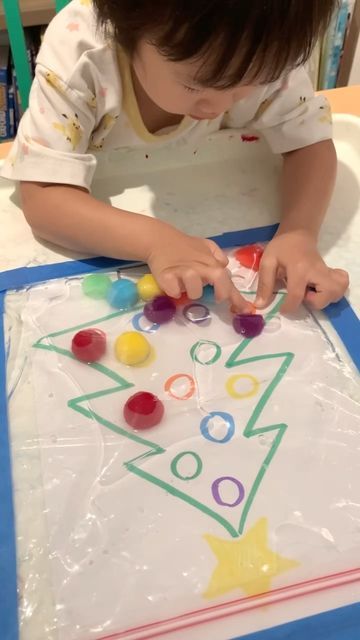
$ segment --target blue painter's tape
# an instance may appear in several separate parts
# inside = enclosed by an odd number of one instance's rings
[[[360,634],[360,604],[354,604],[298,620],[266,630],[231,639],[233,640],[319,640],[359,640]]]
[[[140,264],[132,261],[124,261],[108,258],[100,257],[74,261],[69,261],[56,264],[33,266],[35,267],[25,267],[7,271],[0,273],[0,291],[12,289],[17,289],[60,277],[75,277],[103,269],[123,268]],[[268,226],[233,232],[229,232],[212,238],[221,248],[228,248],[230,247],[268,241],[272,238],[279,225]]]
[[[5,640],[17,640],[19,634],[18,621],[17,586],[15,526],[12,487],[12,478],[7,405],[6,380],[6,358],[4,328],[4,302],[5,294],[0,291],[0,631],[1,638]]]
[[[11,270],[0,273],[0,291],[22,288],[42,282],[63,277],[74,277],[100,270],[118,268],[123,268],[136,263],[100,257],[90,259],[75,261],[69,261],[56,264],[33,266],[35,267],[24,267]]]
[[[227,232],[221,235],[210,238],[215,241],[222,249],[227,248],[271,241],[278,228],[278,224],[277,224],[231,232]]]

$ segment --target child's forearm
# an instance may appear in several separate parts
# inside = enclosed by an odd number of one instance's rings
[[[348,274],[342,270],[329,268],[319,254],[317,247],[318,234],[329,204],[335,181],[337,160],[334,146],[331,141],[324,141],[285,155],[282,179],[282,215],[279,229],[273,240],[267,245],[260,266],[258,290],[255,304],[261,308],[267,307],[272,298],[274,289],[278,280],[284,280],[287,288],[287,296],[281,310],[285,313],[293,313],[303,301],[315,309],[322,309],[332,302],[336,302],[344,295],[349,283]]]
[[[284,155],[284,163],[282,176],[281,193],[282,198],[280,232],[298,231],[308,233],[316,239],[327,210],[333,192],[336,175],[337,161],[335,148],[331,139],[288,153]]]
[[[142,215],[120,210],[95,199],[86,190],[66,185],[45,185],[36,183],[22,182],[20,188],[24,215],[35,233],[44,239],[72,250],[80,252],[111,257],[146,261],[163,236],[179,233],[164,222]]]
[[[162,290],[169,296],[179,297],[182,291],[186,292],[189,298],[194,299],[201,298],[204,284],[210,284],[214,286],[216,301],[227,301],[238,310],[247,310],[249,305],[234,285],[226,268],[228,260],[219,247],[212,241],[187,235],[162,221],[139,214],[124,211],[98,201],[83,189],[64,185],[50,185],[38,183],[22,182],[20,188],[24,214],[34,233],[45,239],[76,251],[122,259],[134,260],[148,263],[150,269]]]

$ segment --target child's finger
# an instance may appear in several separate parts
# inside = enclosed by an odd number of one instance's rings
[[[214,241],[208,239],[204,240],[209,247],[214,257],[220,264],[224,266],[224,267],[228,265],[229,261],[228,257],[226,255],[222,250]]]
[[[341,294],[342,297],[349,287],[350,283],[349,275],[348,272],[342,269],[332,269],[332,271],[333,277],[337,284],[338,290]]]
[[[304,300],[306,303],[314,309],[318,309],[319,310],[324,308],[332,302],[331,297],[328,292],[312,290],[307,291]]]
[[[273,296],[273,293],[277,277],[277,261],[273,258],[266,258],[266,255],[260,263],[259,276],[256,299],[255,300],[255,306],[258,308],[264,308],[269,305]]]
[[[221,302],[227,300],[236,312],[239,313],[250,311],[250,305],[236,288],[232,281],[229,272],[225,269],[220,270],[213,270],[212,277],[209,282],[214,285],[215,298],[217,302]]]
[[[201,298],[203,291],[203,283],[202,278],[199,272],[198,272],[193,269],[189,268],[184,270],[181,274],[181,279],[183,284],[183,288],[186,292],[189,298],[193,300]]]
[[[349,277],[346,271],[338,269],[328,270],[326,274],[318,282],[315,289],[308,290],[305,296],[305,301],[315,309],[322,309],[329,305],[330,303],[337,302],[343,297],[349,285]]]
[[[303,275],[299,275],[296,271],[290,270],[287,277],[287,288],[288,292],[284,303],[281,308],[281,312],[285,314],[291,313],[295,312],[302,302],[303,302],[305,295],[307,283]]]
[[[230,294],[232,283],[230,276],[227,270],[225,268],[221,269],[213,269],[209,270],[209,273],[207,278],[208,282],[214,286],[214,290],[215,298],[217,302],[221,302],[230,299]]]
[[[182,291],[180,280],[178,276],[174,272],[168,271],[167,272],[163,272],[158,276],[155,274],[153,274],[159,285],[162,290],[167,295],[173,298],[180,298]]]
[[[313,289],[306,292],[305,298],[305,302],[310,305],[314,309],[323,309],[329,305],[330,303],[337,302],[343,297],[343,293],[338,293],[336,294],[332,291],[327,290],[323,291],[313,290]]]
[[[231,305],[231,309],[235,312],[240,314],[243,313],[248,313],[252,314],[254,311],[254,305],[246,300],[231,282],[230,301]]]

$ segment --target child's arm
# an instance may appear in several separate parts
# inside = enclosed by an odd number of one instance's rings
[[[281,222],[277,234],[264,253],[260,271],[257,304],[261,306],[266,305],[271,297],[277,277],[286,279],[288,295],[283,308],[283,312],[292,312],[304,300],[316,308],[322,308],[342,297],[349,284],[348,274],[340,269],[331,269],[327,267],[317,250],[318,235],[332,195],[335,181],[337,163],[334,145],[330,139],[285,154],[281,188],[282,202]],[[317,290],[307,290],[308,285]]]
[[[23,208],[26,219],[36,234],[49,241],[77,251],[123,259],[137,260],[147,262],[162,289],[170,296],[178,297],[184,289],[191,299],[201,298],[203,285],[209,283],[214,284],[216,300],[229,300],[238,310],[245,309],[248,305],[232,283],[226,267],[228,260],[216,244],[211,241],[189,236],[177,230],[163,221],[146,216],[117,209],[93,198],[86,189],[72,186],[30,182],[21,182],[20,188]]]
[[[284,154],[284,161],[281,184],[282,207],[280,232],[301,231],[307,232],[316,241],[333,193],[337,170],[337,158],[334,144],[332,140],[327,140]]]
[[[259,278],[257,305],[262,308],[270,301],[277,277],[287,283],[288,295],[282,311],[291,312],[304,300],[316,308],[322,308],[342,297],[348,287],[348,275],[342,270],[328,268],[317,251],[317,239],[333,190],[336,172],[336,155],[332,139],[332,122],[330,106],[324,97],[315,93],[305,69],[301,66],[253,95],[255,115],[252,124],[253,128],[262,133],[274,153],[282,155],[284,160],[281,191],[280,227],[275,237],[268,245],[264,253]],[[236,126],[237,118],[241,113],[241,103],[238,114],[235,108],[230,113],[230,125]]]

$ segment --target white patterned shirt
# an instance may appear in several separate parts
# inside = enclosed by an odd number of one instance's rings
[[[31,90],[29,106],[21,121],[15,142],[1,172],[3,177],[21,181],[35,181],[76,185],[90,189],[96,166],[97,153],[126,148],[141,147],[145,150],[171,144],[175,153],[178,144],[188,140],[194,141],[222,128],[241,129],[243,143],[256,140],[258,136],[266,139],[274,153],[283,153],[331,138],[332,132],[330,107],[324,97],[315,95],[305,69],[300,67],[276,82],[255,88],[249,97],[240,100],[227,112],[213,120],[199,121],[186,117],[175,127],[152,134],[146,129],[139,110],[134,91],[129,60],[119,46],[108,40],[98,27],[91,0],[74,0],[51,21],[46,33],[37,60],[36,75]]]

